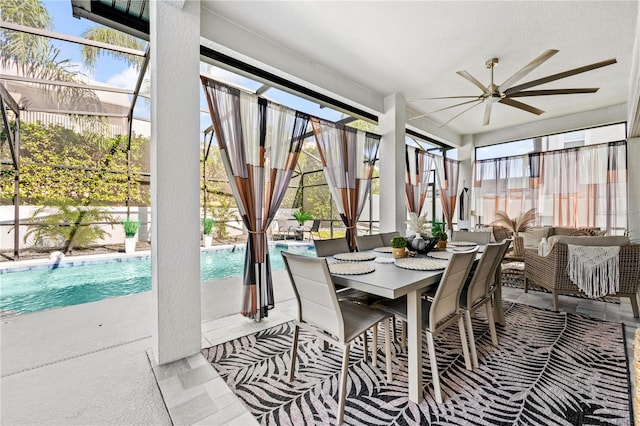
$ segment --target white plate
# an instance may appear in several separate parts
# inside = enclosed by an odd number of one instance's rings
[[[375,266],[371,264],[360,263],[346,262],[341,262],[339,263],[333,263],[328,265],[329,269],[332,274],[351,275],[365,274],[375,271]]]
[[[448,264],[447,260],[431,258],[404,258],[402,259],[396,259],[396,266],[406,269],[428,271],[445,269]]]
[[[372,253],[360,252],[351,252],[347,253],[337,253],[332,256],[337,260],[348,261],[366,261],[375,259],[376,255]]]

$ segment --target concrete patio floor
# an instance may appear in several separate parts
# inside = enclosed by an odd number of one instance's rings
[[[237,425],[256,424],[254,419],[200,354],[160,367],[156,366],[151,355],[151,292],[28,314],[2,317],[1,336],[0,425],[102,424],[143,425],[196,424]],[[274,271],[276,307],[263,323],[255,323],[237,314],[240,303],[240,278],[205,282],[202,288],[202,346],[207,347],[292,319],[296,308],[286,272]],[[623,299],[620,305],[560,296],[561,310],[607,320],[624,322],[629,363],[632,362],[633,333],[640,322],[633,317],[629,301]],[[551,295],[537,292],[524,293],[521,289],[503,288],[503,299],[547,309],[551,307]],[[630,373],[633,384],[633,367]]]

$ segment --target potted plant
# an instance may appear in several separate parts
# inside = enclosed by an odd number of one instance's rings
[[[516,256],[524,256],[524,241],[523,237],[519,235],[519,232],[523,232],[530,228],[535,220],[536,212],[536,208],[531,209],[512,218],[511,219],[505,211],[496,211],[496,219],[491,223],[503,226],[513,233],[513,254]]]
[[[122,222],[125,234],[125,253],[134,253],[136,248],[136,234],[139,228],[140,224],[139,220],[135,221],[131,220],[129,216],[124,222]]]
[[[205,217],[203,220],[203,244],[205,248],[210,247],[212,243],[212,234],[215,223],[214,219]]]
[[[406,253],[407,241],[404,237],[398,235],[392,238],[391,242],[392,252],[394,258],[402,258],[406,257]]]
[[[445,224],[446,223],[434,220],[432,222],[432,233],[434,237],[438,239],[436,246],[441,249],[446,248],[448,236],[445,230]]]
[[[313,215],[309,212],[306,211],[302,209],[299,209],[299,210],[292,213],[292,215],[296,220],[301,228],[307,220],[311,220],[313,219]]]

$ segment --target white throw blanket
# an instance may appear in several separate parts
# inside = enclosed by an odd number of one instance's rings
[[[578,287],[585,294],[590,297],[600,297],[610,294],[616,294],[619,290],[619,246],[584,246],[567,244],[568,248],[568,257],[567,272],[570,278]]]

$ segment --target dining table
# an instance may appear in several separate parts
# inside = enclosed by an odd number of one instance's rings
[[[361,262],[374,265],[375,269],[371,272],[359,274],[345,274],[331,273],[334,283],[340,285],[390,299],[396,299],[406,295],[407,307],[408,396],[411,401],[418,404],[423,400],[422,361],[422,305],[421,294],[430,287],[438,285],[445,269],[429,270],[416,270],[401,268],[392,263],[379,263],[374,259]],[[360,252],[382,260],[392,258],[391,253],[379,252],[372,250]],[[494,311],[499,315],[495,318],[502,318],[501,294],[497,294],[496,300],[494,304]],[[331,256],[327,258],[329,264],[342,261]]]
[[[422,365],[422,310],[421,295],[427,288],[438,284],[443,274],[444,269],[429,271],[413,270],[400,268],[393,263],[376,263],[375,260],[365,261],[376,266],[373,272],[355,275],[337,274],[332,273],[334,283],[390,299],[396,299],[406,295],[407,303],[407,317],[408,389],[409,399],[417,404],[423,400]],[[392,254],[366,251],[360,253],[375,253],[376,257],[390,258]],[[330,256],[327,260],[330,264],[340,261]]]

